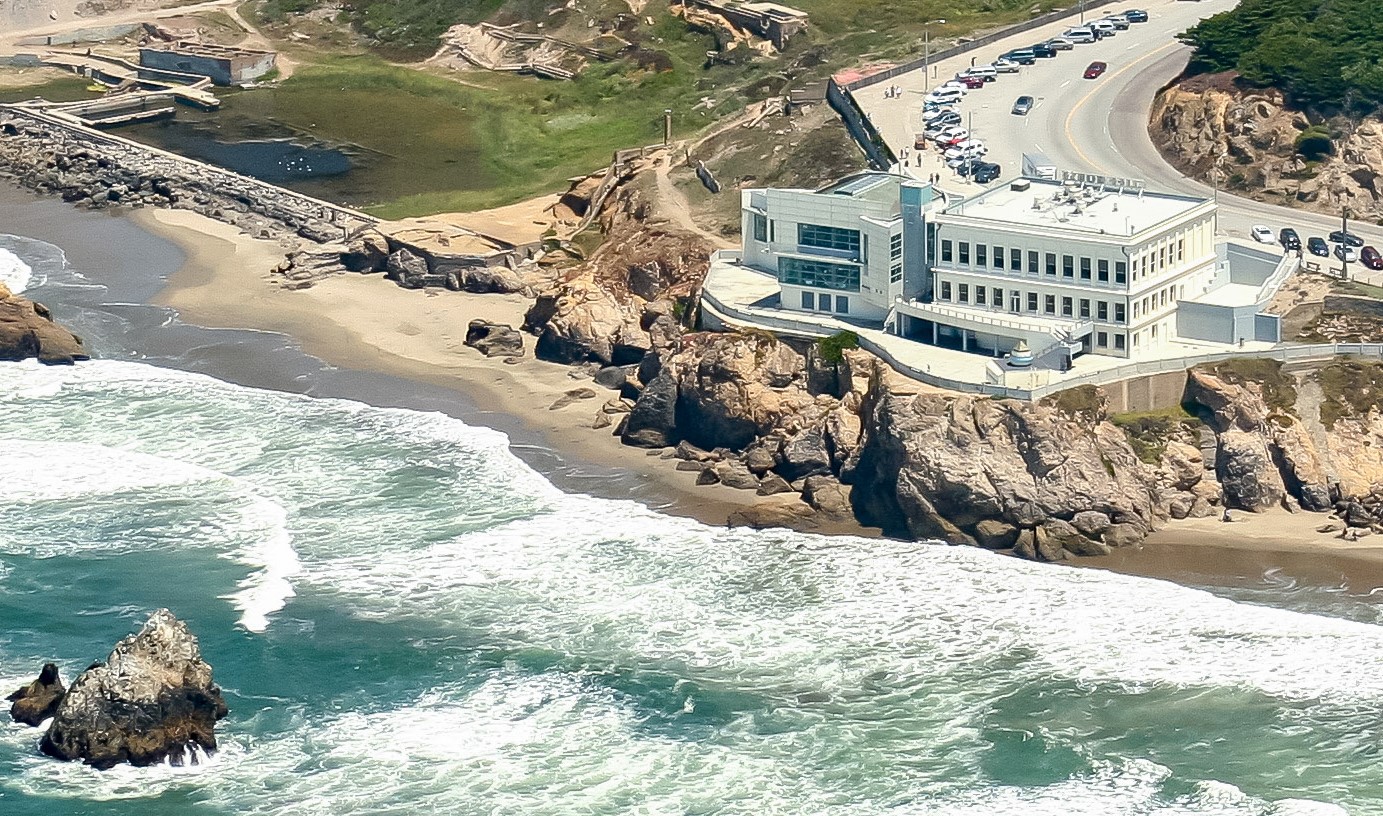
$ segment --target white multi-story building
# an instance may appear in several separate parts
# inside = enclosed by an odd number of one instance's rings
[[[904,220],[917,220],[920,209],[933,201],[931,186],[890,174],[868,172],[857,174],[818,191],[795,189],[755,189],[742,191],[742,264],[777,276],[781,286],[781,301],[785,308],[883,321],[897,299],[920,296],[921,288],[904,286],[905,255]],[[913,246],[914,265],[921,264],[920,246]]]
[[[941,345],[996,354],[1010,352],[1020,339],[1037,353],[1056,344],[1066,346],[1072,352],[1134,357],[1177,336],[1177,301],[1204,294],[1216,278],[1215,209],[1212,201],[1070,181],[1020,179],[944,208],[928,220],[935,253],[931,260],[931,290],[925,296],[896,304],[903,334]]]
[[[777,277],[780,309],[874,325],[924,343],[1009,359],[1015,365],[1038,359],[1053,367],[1086,353],[1132,358],[1153,355],[1168,342],[1184,339],[1232,344],[1248,340],[1277,341],[1277,323],[1258,314],[1270,290],[1281,283],[1279,255],[1215,244],[1215,205],[1209,200],[1149,192],[1126,182],[1068,174],[1061,180],[1020,178],[963,200],[949,200],[927,183],[888,173],[862,172],[819,190],[755,189],[742,192],[743,245],[738,264]]]

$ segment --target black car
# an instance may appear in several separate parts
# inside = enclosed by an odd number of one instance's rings
[[[1358,236],[1343,230],[1338,230],[1330,233],[1328,237],[1331,242],[1358,248],[1364,245],[1363,239]]]
[[[1318,236],[1311,236],[1307,242],[1307,250],[1313,255],[1321,257],[1328,257],[1329,253],[1329,248],[1326,242]]]
[[[1297,232],[1291,228],[1283,228],[1279,234],[1279,242],[1283,249],[1289,251],[1300,251],[1302,247],[1301,241]]]
[[[1052,58],[1057,56],[1057,50],[1045,42],[1029,46],[1029,50],[1037,57],[1042,58]]]
[[[1030,49],[1016,49],[1001,55],[1003,58],[1022,65],[1029,66],[1035,64],[1037,58],[1034,52]]]
[[[972,171],[972,178],[976,183],[983,184],[987,184],[997,180],[1001,171],[1000,165],[995,163],[979,162],[974,164]]]
[[[1146,11],[1139,9],[1134,9],[1123,12],[1123,17],[1131,23],[1143,23],[1148,22],[1149,16]]]
[[[1031,110],[1034,104],[1034,100],[1032,96],[1026,95],[1022,95],[1017,98],[1012,109],[1012,114],[1017,115],[1027,115]]]

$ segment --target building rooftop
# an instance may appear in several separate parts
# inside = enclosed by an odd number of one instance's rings
[[[843,196],[855,199],[890,205],[896,208],[899,202],[899,188],[904,178],[898,175],[883,172],[867,171],[848,176],[832,183],[816,191],[817,194]]]
[[[992,188],[946,208],[943,215],[986,220],[1015,225],[1025,225],[1118,236],[1131,236],[1181,216],[1205,204],[1206,199],[1152,192],[1130,186],[1118,186],[1123,180],[1112,179],[1094,183],[1087,177],[1081,181],[1020,178]]]
[[[146,50],[162,51],[214,58],[222,58],[249,55],[262,55],[276,53],[271,51],[252,49],[212,43],[192,41],[179,41],[163,47],[157,46],[149,46]]]

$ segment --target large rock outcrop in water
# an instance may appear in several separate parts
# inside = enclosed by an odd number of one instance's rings
[[[16,722],[36,727],[55,714],[66,692],[56,665],[49,662],[42,667],[39,677],[31,683],[7,696],[7,700],[13,702],[9,713]]]
[[[1048,560],[1100,553],[1107,547],[1139,542],[1159,516],[1149,468],[1138,459],[1123,432],[1108,422],[1103,392],[1085,387],[1071,397],[1034,404],[918,388],[908,391],[874,388],[864,414],[864,443],[854,475],[856,508],[865,521],[920,538],[936,538],[959,544],[1013,545],[1017,554]]]
[[[70,364],[76,361],[89,359],[80,339],[53,321],[51,314],[46,307],[12,293],[4,284],[0,283],[0,361],[18,361],[35,357],[44,364]]]
[[[179,764],[195,745],[208,753],[217,749],[214,724],[228,714],[220,689],[213,683],[211,667],[202,660],[196,637],[165,608],[154,613],[139,632],[120,641],[104,663],[91,666],[76,679],[62,701],[39,748],[46,754],[63,760],[81,760],[101,770],[122,763],[149,765],[168,759]]]

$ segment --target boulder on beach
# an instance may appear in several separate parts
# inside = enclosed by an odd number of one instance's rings
[[[52,724],[39,745],[44,754],[66,760],[79,760],[103,770],[121,763],[146,766],[166,760],[179,765],[200,750],[210,753],[218,747],[213,726],[229,712],[219,689],[212,680],[212,668],[202,660],[196,637],[168,609],[160,609],[151,616],[139,633],[120,640],[105,662],[88,667],[73,683],[57,709]]]
[[[488,357],[504,357],[521,356],[523,352],[523,339],[521,334],[509,325],[475,318],[469,323],[464,343],[480,351]]]
[[[56,665],[52,663],[45,663],[37,679],[7,696],[7,700],[12,702],[10,713],[14,721],[31,726],[39,726],[42,722],[55,714],[66,692]]]
[[[4,284],[0,282],[0,361],[18,361],[35,357],[44,364],[68,364],[89,358],[80,339],[56,323],[46,307],[10,292]]]

